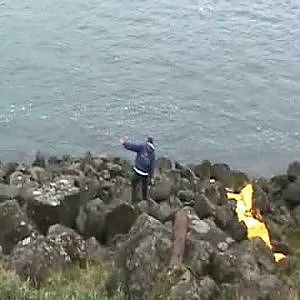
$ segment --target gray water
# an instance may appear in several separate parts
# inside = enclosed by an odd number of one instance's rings
[[[300,0],[209,0],[77,0],[73,1],[53,0],[0,0],[0,159],[25,159],[40,150],[47,154],[60,154],[64,153],[81,154],[88,150],[97,153],[108,153],[126,155],[119,145],[119,137],[125,135],[134,140],[139,140],[150,134],[155,137],[159,153],[184,162],[195,162],[204,159],[227,162],[233,167],[254,173],[269,174],[283,171],[291,160],[300,158]]]

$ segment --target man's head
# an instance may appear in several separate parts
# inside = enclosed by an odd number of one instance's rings
[[[148,137],[147,140],[147,142],[153,144],[153,138],[152,137]]]

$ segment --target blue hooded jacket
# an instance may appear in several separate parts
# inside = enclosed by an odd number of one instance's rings
[[[140,144],[135,144],[127,142],[126,141],[123,145],[126,149],[137,153],[135,161],[134,171],[141,175],[153,177],[154,168],[155,156],[155,148],[153,144],[149,142],[144,143]]]

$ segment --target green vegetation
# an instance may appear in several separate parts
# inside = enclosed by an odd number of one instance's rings
[[[292,286],[297,293],[300,300],[300,231],[294,231],[292,232],[288,232],[287,235],[287,239],[289,244],[292,248],[294,251],[294,255],[290,259],[291,270],[286,277],[286,280],[289,285]]]
[[[33,287],[27,282],[22,282],[14,273],[7,271],[4,267],[0,265],[0,300],[124,300],[125,298],[121,294],[112,298],[108,297],[105,290],[105,283],[110,273],[110,265],[89,265],[83,269],[77,266],[74,267],[65,272],[57,274],[46,282],[39,290]]]

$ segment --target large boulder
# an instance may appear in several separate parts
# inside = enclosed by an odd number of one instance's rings
[[[138,209],[140,213],[145,213],[162,222],[172,221],[176,212],[180,209],[182,205],[180,201],[176,198],[174,198],[170,200],[172,201],[164,201],[159,203],[159,204],[154,201],[150,199],[147,201],[142,201],[138,203]]]
[[[287,175],[290,177],[296,177],[300,176],[300,163],[299,161],[295,161],[291,163],[290,163],[287,170]]]
[[[270,180],[268,185],[269,195],[271,196],[272,200],[277,201],[282,199],[284,190],[287,188],[290,182],[287,175],[280,175],[278,176],[273,176]]]
[[[248,283],[244,283],[222,284],[221,287],[221,291],[218,300],[228,299],[233,300],[241,300],[239,299],[248,300],[267,300],[271,299],[278,300],[294,300],[298,299],[297,293],[281,280],[273,275],[265,275],[257,277],[259,278],[255,281],[252,281]]]
[[[10,175],[16,171],[19,165],[18,163],[14,162],[10,162],[6,164],[1,168],[1,176],[3,179],[5,183],[9,183],[9,181]]]
[[[190,182],[193,183],[196,178],[196,176],[191,168],[184,168],[179,172],[181,173],[181,177],[186,179]]]
[[[155,184],[150,190],[150,195],[153,200],[157,202],[161,202],[162,201],[167,200],[170,198],[172,191],[172,183],[166,176],[162,176],[156,180]]]
[[[106,205],[101,199],[97,198],[90,201],[81,207],[78,215],[76,221],[76,226],[79,232],[84,235],[90,237],[95,236],[98,240],[102,240],[104,235],[105,229],[105,213]]]
[[[210,266],[216,251],[209,241],[192,239],[189,238],[187,241],[187,245],[186,252],[184,259],[184,264],[189,267],[198,278],[205,276],[209,273]]]
[[[285,190],[284,189],[283,196],[284,200],[291,206],[296,206],[300,204],[300,179],[297,179],[296,181],[289,183],[289,184]]]
[[[49,172],[48,172],[43,168],[39,167],[35,166],[37,167],[32,167],[30,170],[31,175],[32,179],[42,185],[42,184],[46,184],[47,182],[51,180],[51,176]]]
[[[24,172],[18,171],[14,171],[9,177],[9,184],[17,187],[21,187],[26,183],[30,181],[30,176],[23,173]]]
[[[72,263],[76,263],[81,262],[87,260],[87,254],[86,243],[84,239],[77,233],[72,229],[59,224],[55,224],[57,225],[53,225],[49,228],[47,238],[52,241],[59,245],[61,245],[70,258]]]
[[[230,174],[230,168],[227,164],[221,163],[215,163],[217,164],[213,164],[211,168],[211,178],[212,178],[218,181],[222,181],[227,178]]]
[[[243,241],[232,245],[229,250],[223,253],[217,253],[214,257],[211,269],[211,275],[218,283],[226,283],[233,282],[238,280],[246,283],[259,281],[261,275],[265,274],[266,275],[274,273],[277,267],[272,252],[260,238],[255,238],[257,239]]]
[[[115,263],[115,273],[112,277],[108,285],[110,289],[117,290],[121,290],[125,291],[129,298],[133,300],[149,300],[152,290],[166,266],[169,264],[172,244],[171,241],[172,233],[163,225],[158,221],[146,214],[142,214],[130,231],[128,239],[117,252]]]
[[[0,204],[0,229],[1,227],[0,236],[0,244],[3,250],[3,254],[9,254],[17,243],[27,237],[31,234],[33,230],[33,226],[29,222],[29,221],[16,200],[9,200]]]
[[[126,234],[130,229],[134,223],[137,217],[136,209],[130,204],[126,202],[120,201],[116,201],[110,205],[106,205],[101,199],[95,199],[90,201],[84,206],[81,207],[76,221],[77,227],[80,233],[86,236],[90,237],[94,236],[100,241],[105,242],[109,240],[114,238],[115,235],[120,234]]]
[[[106,180],[101,182],[98,196],[106,203],[108,204],[112,202],[116,197],[117,193],[117,188],[118,188],[115,182]]]
[[[156,284],[153,289],[150,299],[156,300],[157,299],[166,299],[183,300],[187,299],[196,300],[207,300],[214,299],[218,294],[218,288],[214,280],[207,276],[203,277],[200,279],[193,274],[190,269],[183,266],[178,266],[170,268],[161,274],[160,279]]]
[[[195,240],[203,240],[208,242],[215,248],[219,247],[221,243],[227,243],[233,241],[228,234],[217,227],[213,219],[206,219],[200,220],[193,209],[188,207],[184,208],[187,213],[188,218],[189,222],[188,233],[188,239],[192,241]]]
[[[205,159],[202,163],[195,166],[194,166],[193,170],[196,176],[200,178],[202,180],[209,180],[211,177],[211,170],[212,166],[210,161],[206,160]]]
[[[0,184],[0,202],[3,201],[15,199],[18,197],[20,190],[21,189],[14,185],[9,185],[1,183]]]
[[[69,227],[74,227],[81,202],[81,194],[79,188],[74,186],[74,180],[66,177],[59,178],[55,181],[48,184],[50,185],[43,186],[33,192],[33,196],[27,203],[27,214],[36,224],[42,233],[46,233],[50,226],[59,223]]]
[[[239,192],[246,186],[249,181],[249,180],[246,174],[242,172],[238,171],[230,171],[230,173],[225,177],[220,180],[225,187],[230,189],[235,192]]]
[[[86,250],[87,260],[91,262],[102,263],[106,261],[107,261],[108,258],[110,258],[111,254],[108,250],[108,249],[103,246],[99,243],[95,237],[92,237],[87,240],[86,241]]]
[[[235,212],[230,204],[226,205],[220,206],[216,208],[215,217],[215,222],[218,227],[223,230],[227,232],[234,240],[238,242],[247,239],[247,228],[244,222],[239,222],[238,218]]]
[[[12,268],[23,280],[29,280],[38,286],[53,274],[66,268],[71,263],[71,259],[62,246],[54,241],[43,236],[37,235],[39,236],[31,236],[19,242],[13,250],[8,259],[10,268]]]
[[[155,169],[158,171],[156,172],[162,173],[171,169],[172,169],[172,161],[169,159],[165,157],[162,157],[158,158],[155,162]]]
[[[185,202],[189,202],[195,199],[195,195],[194,191],[190,190],[180,190],[179,192],[178,190],[177,197],[178,197],[180,201]]]
[[[210,199],[203,194],[199,194],[201,195],[198,195],[195,201],[194,208],[197,214],[200,219],[204,219],[210,217],[215,216],[216,210],[216,205],[215,205],[209,200]]]
[[[115,235],[120,234],[124,234],[128,233],[131,228],[136,221],[137,215],[135,208],[129,203],[120,201],[113,204],[107,207],[105,214],[105,235],[104,237],[105,241],[112,239]]]
[[[269,213],[271,208],[270,203],[270,201],[268,195],[259,185],[254,183],[252,186],[253,186],[253,208],[260,211],[260,213],[264,215],[264,214]]]
[[[218,205],[222,205],[227,203],[228,202],[227,195],[226,191],[223,185],[218,182],[210,183],[209,181],[205,181],[201,187],[200,192],[206,196],[213,204]]]

